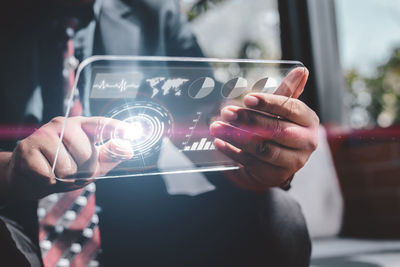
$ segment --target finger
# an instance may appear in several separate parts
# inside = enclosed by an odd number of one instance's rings
[[[103,150],[109,152],[119,148],[114,145],[113,136],[118,135],[124,136],[122,134],[115,133],[118,131],[122,131],[130,125],[121,121],[103,117],[89,117],[91,118],[79,117],[81,118],[72,119],[69,125],[71,127],[66,127],[63,141],[77,162],[80,168],[82,174],[85,173],[85,176],[92,176],[97,170],[99,168],[98,163],[104,156]],[[105,142],[108,144],[97,147],[93,144],[100,141]],[[110,168],[102,166],[107,170],[110,170]],[[126,152],[122,157],[127,157]],[[128,151],[128,157],[132,151]],[[114,167],[120,163],[116,163],[115,162]]]
[[[59,142],[59,137],[56,132],[52,129],[48,127],[42,127],[33,134],[30,139],[44,156],[47,160],[50,166],[54,167],[54,173],[57,176],[55,177],[64,178],[75,175],[77,170],[77,166],[72,156],[68,152],[62,142],[58,150]],[[56,156],[58,159],[55,169],[54,166]]]
[[[297,88],[294,93],[293,92],[292,98],[296,98],[296,99],[300,97],[300,96],[303,92],[307,83],[309,76],[309,71],[306,67],[305,69],[305,73]]]
[[[63,140],[64,145],[72,156],[78,166],[79,169],[82,169],[83,166],[89,166],[91,162],[96,162],[97,158],[97,153],[96,148],[93,143],[87,135],[82,129],[80,123],[77,121],[66,122],[69,123],[65,129]]]
[[[235,147],[230,144],[223,141],[224,140],[216,139],[214,143],[217,149],[236,162],[242,165],[255,181],[257,184],[269,187],[280,185],[285,178],[283,177],[289,176],[286,169],[264,162],[242,150]]]
[[[31,149],[28,153],[24,153],[20,160],[20,163],[17,159],[16,165],[19,165],[22,171],[22,176],[28,176],[33,180],[41,184],[46,185],[52,185],[56,183],[55,175],[53,174],[51,165],[47,159],[42,152],[38,149]]]
[[[63,142],[71,153],[78,164],[80,176],[95,176],[104,175],[119,164],[123,160],[129,159],[133,156],[133,152],[129,144],[118,137],[124,135],[124,131],[129,130],[131,126],[127,123],[117,120],[104,117],[75,117],[68,120],[64,135]],[[103,143],[99,147],[94,144],[99,142]]]
[[[129,141],[125,140],[117,139],[112,139],[103,145],[99,147],[99,160],[98,169],[96,172],[97,176],[105,175],[113,169],[123,161],[128,160],[132,158],[134,154]]]
[[[293,69],[283,80],[281,84],[275,92],[274,94],[279,95],[290,97],[297,98],[300,96],[303,91],[308,78],[309,72],[306,68],[302,67],[298,67],[298,68]]]
[[[259,136],[249,132],[243,131],[243,130],[224,123],[214,123],[211,127],[211,131],[214,136],[255,157],[264,162],[266,162],[276,166],[284,167],[293,170],[298,170],[304,165],[305,161],[302,160],[302,154],[297,150],[289,149],[273,142],[267,141]]]
[[[300,126],[291,122],[276,118],[256,111],[233,106],[230,106],[223,109],[221,113],[223,121],[228,122],[234,126],[262,137],[265,140],[271,140],[283,146],[294,149],[311,149],[313,145],[306,141],[310,140],[310,133],[308,128]]]
[[[54,173],[56,177],[61,178],[70,178],[76,175],[78,167],[75,161],[62,143],[61,142],[60,148],[58,151],[58,158],[54,169]],[[41,145],[40,150],[47,159],[52,167],[53,166],[57,153],[58,140],[54,139],[48,139],[46,145]]]
[[[258,111],[272,114],[288,120],[297,124],[301,125],[305,127],[314,126],[319,124],[319,119],[315,112],[309,108],[306,104],[299,100],[278,95],[265,94],[261,93],[251,93],[245,97],[245,101],[247,106],[253,109]]]
[[[38,149],[32,149],[27,153],[29,154],[25,153],[24,161],[21,159],[16,162],[20,167],[21,171],[20,176],[24,179],[22,186],[21,184],[22,191],[28,198],[33,195],[34,198],[39,198],[43,197],[52,193],[68,191],[74,190],[80,187],[76,185],[72,182],[74,181],[69,181],[60,185],[55,176],[48,160],[42,152]],[[26,197],[23,194],[22,197]]]
[[[87,120],[87,118],[82,117],[78,117],[68,118],[67,120],[63,117],[57,117],[53,119],[47,124],[40,128],[39,131],[44,130],[60,136],[63,128],[65,126],[64,130],[64,134],[62,138],[62,142],[73,158],[80,169],[83,165],[87,166],[91,162],[96,162],[96,156],[93,144],[95,140],[91,140],[87,134],[82,130],[81,122]]]
[[[105,140],[110,139],[117,129],[121,128],[121,124],[127,124],[122,121],[104,117],[81,117],[80,119],[81,127],[87,135],[92,142],[98,142],[97,138],[101,137],[101,140]]]
[[[57,117],[51,120],[45,127],[50,127],[59,134],[60,134],[65,124],[65,130],[74,125],[74,124],[78,124],[86,134],[92,142],[96,142],[100,134],[105,139],[110,138],[120,124],[127,124],[122,121],[104,117],[85,117],[78,116],[66,119],[65,117]]]

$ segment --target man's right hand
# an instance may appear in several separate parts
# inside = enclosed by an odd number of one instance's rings
[[[38,199],[52,193],[69,191],[81,188],[92,181],[87,179],[85,183],[76,183],[75,178],[81,173],[85,173],[85,177],[95,177],[104,175],[124,160],[128,160],[133,156],[133,152],[127,141],[110,139],[112,133],[117,129],[121,129],[121,121],[100,117],[76,117],[68,118],[62,142],[59,151],[55,169],[53,174],[52,167],[55,160],[61,132],[65,121],[65,117],[57,117],[37,130],[30,136],[20,141],[12,154],[4,152],[0,157],[0,164],[5,167],[1,169],[2,188],[0,192],[3,203],[17,199]],[[96,145],[99,128],[102,129],[103,140],[109,140],[101,145]],[[64,178],[62,182],[55,178]]]

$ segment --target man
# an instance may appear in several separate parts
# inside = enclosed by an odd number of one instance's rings
[[[164,266],[308,266],[310,253],[310,241],[299,206],[277,187],[288,184],[296,171],[303,166],[316,146],[318,118],[305,104],[295,99],[301,94],[309,73],[302,69],[291,73],[277,95],[253,94],[246,96],[245,104],[253,109],[278,115],[286,120],[278,120],[233,106],[225,107],[221,112],[221,121],[211,124],[210,131],[218,138],[215,144],[217,148],[243,166],[239,171],[209,174],[205,177],[216,189],[208,192],[198,193],[193,198],[187,194],[169,195],[161,176],[98,182],[96,195],[101,211],[99,215],[103,249],[102,260],[105,266]],[[71,182],[57,182],[51,169],[63,120],[55,117],[62,115],[63,92],[52,83],[52,77],[57,75],[52,67],[59,56],[56,43],[62,38],[53,31],[64,17],[77,17],[81,20],[75,36],[76,56],[82,59],[94,54],[137,55],[202,56],[200,49],[185,23],[180,18],[176,1],[137,0],[101,1],[77,1],[37,2],[27,10],[20,7],[10,10],[4,36],[6,41],[1,44],[0,119],[3,125],[30,123],[47,123],[16,144],[11,141],[3,142],[0,154],[0,197],[2,206],[0,224],[3,244],[14,264],[39,265],[36,216],[37,200],[51,193],[73,190],[85,186]],[[78,145],[61,150],[59,161],[69,166],[56,165],[55,176],[73,178],[76,171],[91,165],[97,174],[110,170],[121,162],[106,156],[105,149],[115,149],[115,144],[107,143],[102,147],[93,147],[92,129],[105,121],[98,117],[75,117],[68,120],[70,130],[65,133],[64,143],[72,140]],[[245,141],[231,138],[223,133],[232,130],[233,121],[243,129],[250,128],[275,129],[273,139],[254,138]],[[135,151],[125,150],[128,159]],[[83,104],[87,96],[82,91]]]

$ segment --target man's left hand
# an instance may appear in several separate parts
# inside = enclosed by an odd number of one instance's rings
[[[285,185],[299,169],[303,167],[311,154],[316,149],[318,142],[318,133],[319,119],[315,112],[297,98],[302,93],[308,77],[308,71],[304,68],[297,68],[287,76],[275,94],[255,93],[250,93],[244,97],[245,108],[232,105],[223,108],[221,112],[221,121],[214,122],[210,127],[211,133],[216,137],[215,144],[219,150],[242,166],[239,170],[226,172],[226,176],[236,184],[245,189],[253,191],[264,191],[271,187]]]

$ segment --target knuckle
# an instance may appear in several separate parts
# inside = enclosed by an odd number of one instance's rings
[[[282,127],[281,130],[281,137],[284,137],[292,140],[297,142],[300,141],[301,138],[298,133],[298,129],[296,129],[296,126],[288,126],[286,127]]]
[[[259,117],[260,117],[258,113],[254,111],[243,110],[243,115],[244,121],[250,124],[250,125],[254,125],[258,123],[259,121]]]
[[[31,136],[25,139],[20,141],[16,147],[14,151],[14,161],[12,165],[14,169],[13,171],[19,175],[26,177],[36,182],[45,187],[53,185],[55,182],[55,180],[50,169],[42,163],[44,162],[38,159],[37,148],[31,140]]]
[[[295,159],[295,166],[294,164],[295,170],[294,169],[295,173],[297,171],[304,167],[307,161],[307,158],[303,157],[298,157],[296,161]]]
[[[293,115],[298,116],[300,112],[298,111],[300,110],[299,105],[299,100],[295,99],[289,99],[287,102],[287,107],[284,112],[285,113],[284,116],[286,118],[293,116]]]
[[[317,149],[319,142],[318,132],[318,128],[316,128],[316,130],[312,132],[311,138],[308,139],[308,149],[311,151],[315,151]]]
[[[269,113],[274,114],[280,113],[279,112],[279,104],[276,99],[273,98],[275,97],[274,95],[270,95],[270,97],[266,98],[264,98],[263,103],[265,107],[267,107]]]
[[[43,183],[47,186],[51,186],[55,184],[56,184],[56,179],[54,177],[48,176],[42,176],[40,177],[42,182]]]
[[[67,118],[69,124],[70,123],[75,123],[73,124],[78,123],[81,121],[81,116],[75,116]],[[66,118],[62,117],[61,117],[63,119],[62,121],[63,123]]]
[[[10,163],[11,169],[15,172],[21,173],[25,173],[29,168],[29,160],[32,158],[31,155],[32,148],[29,142],[25,139],[21,140],[15,148],[13,152],[13,156],[11,161]]]
[[[312,115],[313,117],[314,125],[318,126],[319,124],[320,126],[320,119],[318,115],[317,115],[315,111],[312,111],[313,115]]]
[[[260,156],[268,161],[272,162],[276,161],[279,157],[280,152],[279,149],[278,149],[268,142],[266,140],[259,145],[257,153]]]
[[[318,145],[318,138],[312,138],[314,139],[310,140],[309,144],[309,148],[311,151],[315,151],[317,149]]]
[[[44,138],[48,139],[50,138],[54,138],[52,137],[56,135],[55,134],[54,127],[47,127],[45,126],[41,127],[36,131],[33,133],[32,138],[35,140],[40,142]]]
[[[82,162],[85,163],[86,163],[92,159],[93,155],[92,151],[90,149],[86,148],[82,148],[80,151],[80,157]]]
[[[248,110],[243,109],[239,109],[237,110],[238,120],[236,121],[241,121],[239,122],[244,123],[250,125],[254,124],[254,112],[252,112]]]
[[[54,118],[50,121],[51,124],[60,125],[64,122],[65,118],[66,117],[59,116]]]
[[[30,145],[27,139],[22,139],[24,140],[21,140],[18,144],[15,149],[15,153],[16,152],[20,154],[26,154],[28,150],[29,152]]]
[[[277,161],[280,157],[280,149],[279,149],[275,147],[271,146],[269,157],[271,162],[273,162]]]
[[[29,139],[27,138],[22,140],[21,140],[16,147],[14,151],[15,154],[16,152],[17,157],[24,160],[25,161],[29,158],[34,148]]]
[[[281,137],[284,133],[284,131],[282,127],[281,123],[279,119],[273,119],[272,122],[272,134],[273,138],[277,138]]]

